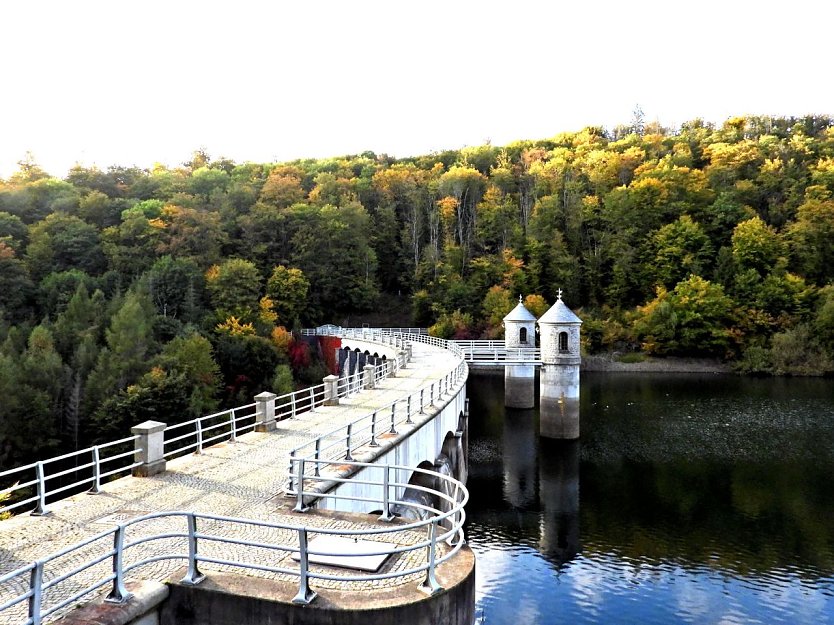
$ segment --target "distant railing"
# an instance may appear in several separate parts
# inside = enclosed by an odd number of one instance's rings
[[[90,492],[99,492],[103,480],[114,476],[126,474],[139,464],[134,461],[136,436],[133,436],[72,452],[5,471],[0,472],[0,484],[14,482],[11,486],[0,489],[0,497],[8,496],[10,503],[0,506],[0,514],[7,512],[19,513],[22,506],[33,505],[32,514],[46,514],[47,498],[73,490],[77,492],[87,485]],[[67,479],[72,479],[71,483],[65,483]]]
[[[459,359],[450,370],[432,382],[404,397],[396,400],[291,450],[289,461],[289,482],[286,489],[288,493],[296,493],[298,477],[310,471],[315,478],[319,476],[319,462],[341,459],[352,461],[354,452],[362,447],[379,447],[378,436],[386,433],[397,434],[400,426],[413,426],[415,417],[425,414],[425,408],[451,394],[467,381],[468,367],[463,357],[463,351],[453,342],[423,334],[415,335],[381,333],[368,328],[336,328],[331,326],[324,329],[317,329],[309,332],[327,332],[329,336],[336,333],[346,339],[378,341],[392,341],[395,345],[404,346],[409,342],[417,342],[431,345],[451,351]],[[345,378],[345,388],[350,388],[350,382]]]
[[[541,364],[541,348],[521,348],[515,347],[507,348],[504,341],[482,340],[457,340],[452,342],[461,349],[467,362],[475,363],[536,364]]]
[[[298,593],[291,599],[294,603],[309,604],[317,595],[310,585],[311,579],[351,582],[385,580],[425,573],[419,587],[430,594],[443,590],[436,577],[436,567],[454,556],[464,544],[465,503],[469,500],[466,486],[449,476],[423,469],[394,465],[370,465],[362,463],[348,463],[358,467],[374,467],[380,478],[361,480],[374,495],[366,497],[341,497],[332,493],[324,496],[361,501],[382,509],[381,521],[392,521],[391,506],[411,508],[428,516],[422,520],[361,529],[336,529],[181,511],[161,512],[145,515],[122,523],[0,577],[0,585],[23,586],[26,590],[0,604],[0,613],[24,603],[26,616],[11,622],[22,625],[40,625],[44,620],[101,588],[109,586],[107,602],[124,603],[130,596],[125,584],[128,575],[154,563],[165,560],[182,560],[188,567],[182,583],[197,584],[205,579],[199,568],[202,563],[287,575],[297,579]],[[423,550],[424,557],[411,557],[403,568],[393,567],[387,572],[337,572],[334,568],[312,569],[311,557],[363,558],[369,556],[390,556]],[[311,548],[307,538],[310,534],[372,539],[348,550]],[[394,477],[398,472],[423,473],[434,480],[436,488],[398,482]],[[406,488],[428,493],[437,506],[402,500],[390,494]],[[48,602],[47,591],[64,585],[66,598]],[[182,519],[182,526],[160,528],[159,520]],[[237,531],[242,528],[265,529],[252,539],[240,538],[252,533]],[[277,530],[289,530],[291,538],[273,542]],[[416,533],[412,544],[401,544],[404,532]],[[396,532],[398,544],[378,542]],[[67,571],[58,562],[68,560],[74,568]],[[320,460],[321,473],[329,473],[327,463]],[[303,482],[298,487],[299,499],[305,494]],[[264,549],[277,556],[263,558]],[[81,574],[97,578],[80,581]],[[141,548],[154,542],[155,549]],[[275,567],[265,563],[281,560]]]

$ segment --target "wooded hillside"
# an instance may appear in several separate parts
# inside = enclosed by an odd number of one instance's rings
[[[717,127],[695,120],[672,132],[637,118],[629,127],[584,129],[544,140],[480,146],[404,159],[372,154],[274,164],[237,163],[198,152],[180,168],[74,167],[64,180],[51,177],[28,158],[0,189],[0,467],[126,432],[130,424],[152,417],[174,423],[220,406],[247,402],[258,391],[319,381],[323,371],[302,343],[293,342],[287,328],[341,320],[388,307],[390,296],[411,297],[413,325],[431,325],[436,334],[461,337],[501,337],[501,320],[522,293],[538,315],[562,288],[568,304],[584,318],[585,349],[714,356],[735,360],[742,371],[817,374],[834,370],[834,120],[826,115],[797,118],[739,117]]]

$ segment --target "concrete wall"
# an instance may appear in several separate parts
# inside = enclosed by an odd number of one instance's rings
[[[506,365],[505,370],[505,406],[519,409],[533,408],[535,404],[535,365]]]
[[[413,581],[388,589],[376,587],[371,591],[342,591],[319,589],[319,597],[309,605],[292,604],[289,600],[297,590],[296,584],[228,574],[213,574],[196,587],[172,583],[170,597],[162,609],[160,625],[472,625],[474,621],[475,595],[475,559],[469,547],[463,547],[454,558],[438,567],[437,578],[444,590],[430,596],[421,592]]]
[[[151,581],[129,582],[125,585],[132,596],[124,604],[107,603],[101,598],[77,608],[64,617],[54,621],[54,625],[161,625],[160,614],[162,604],[169,598],[169,587],[161,582]]]
[[[414,467],[425,461],[433,463],[441,452],[444,441],[448,434],[454,435],[458,428],[459,420],[465,409],[466,387],[465,383],[460,385],[457,393],[450,398],[445,397],[438,413],[435,417],[428,418],[416,428],[391,448],[374,459],[375,464],[383,465],[387,464]],[[381,482],[383,478],[383,470],[371,466],[354,473],[350,482],[338,485],[331,491],[343,496],[372,498],[377,501],[381,496],[379,486],[357,483],[364,480],[368,481]],[[319,509],[347,512],[368,512],[379,509],[379,505],[357,501],[337,500],[322,497],[315,506]],[[404,484],[408,484],[412,471],[399,470],[391,472],[390,480]],[[394,497],[400,497],[405,489],[401,487],[390,494]]]

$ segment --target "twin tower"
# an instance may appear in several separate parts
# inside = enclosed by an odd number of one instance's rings
[[[504,318],[505,342],[507,353],[507,363],[505,367],[505,406],[513,408],[533,408],[535,404],[535,346],[536,322],[539,327],[541,355],[540,390],[540,435],[557,439],[575,439],[579,438],[580,328],[582,321],[562,302],[560,289],[556,303],[538,320],[523,304],[520,296],[518,305]]]

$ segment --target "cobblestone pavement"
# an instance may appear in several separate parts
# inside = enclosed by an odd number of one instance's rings
[[[0,522],[0,576],[112,528],[117,523],[148,513],[178,510],[337,530],[379,527],[390,531],[397,526],[376,521],[372,515],[364,525],[337,515],[292,512],[283,490],[288,480],[288,453],[295,447],[438,380],[458,363],[448,351],[414,342],[411,362],[393,378],[384,379],[375,390],[364,390],[334,406],[322,407],[279,422],[277,432],[244,434],[233,443],[222,443],[205,449],[201,455],[192,454],[169,461],[165,472],[149,478],[124,477],[104,485],[100,494],[80,494],[49,505],[50,514],[38,517],[25,514]],[[299,570],[290,552],[202,540],[199,547],[199,554],[220,559],[254,563],[275,568]],[[198,524],[198,532],[267,544],[297,545],[297,531],[211,521]],[[44,592],[43,607],[47,609],[111,573],[111,558],[106,559]],[[91,544],[45,564],[44,581],[54,579],[112,549],[113,535],[109,534]],[[187,539],[172,537],[142,543],[125,550],[126,565],[162,555],[187,554]],[[125,545],[144,536],[187,532],[184,515],[150,519],[126,529]],[[313,588],[374,588],[421,582],[424,573],[391,579],[365,582],[311,579]],[[160,559],[128,573],[128,579],[165,579],[185,564],[185,559]],[[425,563],[424,547],[389,558],[382,571],[404,570]],[[410,545],[426,540],[426,532],[399,531],[363,538]],[[29,589],[28,573],[0,585],[0,605]],[[296,575],[236,568],[225,565],[200,564],[203,572],[219,570],[297,581]],[[0,625],[26,622],[26,601],[0,612]],[[349,570],[311,566],[311,571],[331,575],[349,575]],[[108,592],[110,583],[97,592]],[[96,596],[88,593],[82,602]]]

